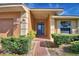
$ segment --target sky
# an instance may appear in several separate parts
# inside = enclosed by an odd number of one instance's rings
[[[63,8],[65,10],[63,12],[58,15],[68,15],[75,16],[79,16],[79,3],[30,3],[26,4],[28,6],[26,7],[33,8]]]

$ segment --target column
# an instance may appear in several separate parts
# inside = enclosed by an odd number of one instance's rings
[[[55,20],[56,19],[52,18],[50,20],[50,31],[51,35],[53,33],[55,33]]]
[[[20,35],[27,35],[28,31],[28,19],[27,15],[29,14],[23,13],[22,12],[21,19],[20,24],[21,22],[20,27]]]
[[[78,32],[77,33],[79,34],[79,19],[77,23],[78,23],[77,25],[78,27],[77,28]]]
[[[57,20],[57,33],[60,34],[61,33],[60,28],[60,24],[61,20]]]
[[[76,34],[76,25],[75,21],[71,21],[71,24],[72,34]]]

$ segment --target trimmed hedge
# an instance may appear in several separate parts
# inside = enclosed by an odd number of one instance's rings
[[[79,53],[79,41],[73,41],[75,42],[71,42],[71,46],[69,48],[72,52],[77,53]]]
[[[58,46],[65,43],[69,43],[73,41],[78,37],[79,37],[79,34],[52,34],[52,36],[54,39],[55,44]]]
[[[19,54],[24,54],[28,52],[28,51],[31,47],[31,43],[32,39],[30,39],[30,37],[21,36],[18,38],[12,37],[2,38],[1,42],[2,44],[3,49],[6,51],[8,51],[12,53]]]
[[[0,56],[19,56],[21,55],[15,54],[9,54],[5,53],[7,54],[0,54]]]

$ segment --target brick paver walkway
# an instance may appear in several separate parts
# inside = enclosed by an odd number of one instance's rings
[[[34,47],[33,52],[33,56],[49,56],[49,53],[46,47],[42,47],[40,43],[46,40],[47,39],[37,38],[36,38]]]

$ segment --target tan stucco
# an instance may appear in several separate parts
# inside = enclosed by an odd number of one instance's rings
[[[20,17],[20,12],[0,12],[0,18],[16,18]]]
[[[79,17],[77,16],[57,16],[59,13],[63,11],[63,9],[30,9],[24,6],[24,4],[19,5],[21,4],[17,4],[13,5],[15,4],[10,5],[4,4],[5,5],[0,5],[0,34],[1,32],[3,36],[7,36],[8,30],[5,31],[7,32],[2,33],[2,29],[1,28],[9,29],[9,31],[11,27],[12,29],[10,32],[11,35],[15,36],[19,36],[21,33],[21,26],[22,20],[25,20],[26,24],[26,30],[24,34],[27,35],[29,31],[33,30],[37,32],[37,23],[42,22],[43,22],[45,26],[44,29],[44,33],[43,37],[48,38],[50,38],[52,33],[61,33],[60,30],[59,25],[60,21],[69,21],[67,20],[71,21],[72,29],[72,34],[76,34],[77,33],[78,35],[79,31],[79,19],[78,21]],[[9,24],[9,28],[8,26]]]
[[[29,26],[28,26],[28,22],[30,22],[28,21],[29,20],[29,17],[26,17],[29,16],[28,14],[29,14],[29,10],[25,7],[22,4],[20,5],[19,4],[18,5],[16,4],[15,6],[13,3],[12,5],[6,5],[5,3],[4,5],[0,5],[0,21],[1,21],[0,26],[2,26],[2,22],[5,22],[3,24],[5,23],[6,27],[5,27],[5,30],[7,28],[7,29],[10,29],[10,27],[12,27],[12,31],[11,32],[13,33],[10,36],[12,35],[12,36],[18,37],[21,34],[21,25],[20,25],[22,21],[21,20],[25,19],[26,20],[26,27],[27,29],[26,29],[26,35],[29,29],[28,28]],[[7,31],[3,33],[3,35],[8,36]],[[27,15],[23,15],[27,13]],[[0,33],[2,33],[2,32],[0,31]],[[9,28],[8,25],[9,25]],[[7,23],[9,23],[7,24]],[[10,23],[12,23],[10,24]],[[3,27],[4,28],[4,27]],[[1,29],[0,29],[1,30]],[[1,34],[0,34],[1,35]],[[5,34],[6,34],[6,35]]]
[[[43,22],[45,27],[44,28],[44,37],[46,37],[50,34],[48,34],[49,30],[48,32],[49,27],[48,29],[49,26],[47,25],[49,24],[47,20],[49,19],[32,19],[32,23],[31,21],[32,25],[32,29],[37,32],[37,25],[39,22]]]
[[[52,14],[49,10],[48,12],[46,11],[32,11],[30,12],[31,16],[30,14],[31,20],[31,25],[33,30],[37,32],[37,25],[39,22],[43,22],[44,24],[44,36],[42,37],[49,38],[50,38],[51,34],[50,30],[51,22],[50,15],[53,15],[57,12],[52,12]],[[30,26],[30,25],[29,24],[29,26]],[[53,30],[53,32],[54,32],[54,31]]]
[[[19,24],[14,24],[20,16],[20,13],[18,12],[4,12],[2,13],[1,11],[0,16],[0,23],[1,21],[0,26],[4,27],[2,28],[5,29],[10,29],[12,26],[12,32],[11,30],[12,33],[11,34],[15,36],[17,36],[21,33],[19,33],[19,27],[20,29]],[[7,31],[2,34],[6,34],[7,35],[8,34],[8,30],[5,30]],[[1,33],[3,32],[1,31],[0,32]],[[8,26],[9,26],[9,27],[8,28]],[[0,29],[1,30],[1,28]],[[1,34],[0,34],[0,35],[1,35]]]
[[[77,33],[79,33],[79,21],[78,19],[76,23],[77,27]]]
[[[76,34],[77,32],[77,20],[79,19],[65,19],[61,18],[63,19],[54,19],[55,21],[55,33],[61,33],[60,30],[59,25],[60,21],[71,21],[72,34]]]

